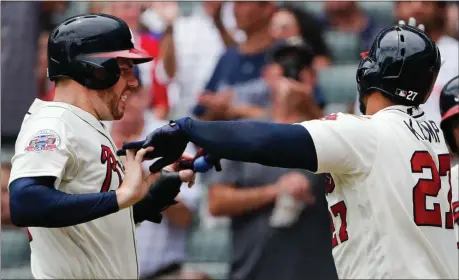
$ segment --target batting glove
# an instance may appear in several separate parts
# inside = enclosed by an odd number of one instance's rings
[[[121,149],[117,151],[117,155],[120,156],[125,155],[128,149],[138,150],[149,147],[154,147],[153,151],[146,154],[144,158],[150,160],[160,158],[149,167],[150,172],[155,173],[159,171],[163,168],[177,161],[182,156],[189,141],[178,125],[171,120],[169,124],[157,129],[148,135],[145,140],[133,142],[128,142],[124,143]]]

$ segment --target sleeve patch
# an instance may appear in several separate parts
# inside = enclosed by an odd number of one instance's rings
[[[25,151],[33,151],[37,152],[44,151],[48,151],[57,150],[58,147],[60,143],[60,137],[55,131],[47,129],[43,130],[41,130],[36,133],[29,142],[25,149]]]

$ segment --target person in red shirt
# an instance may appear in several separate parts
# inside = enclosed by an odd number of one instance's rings
[[[141,3],[133,1],[124,1],[120,2],[110,2],[106,8],[108,13],[124,20],[128,25],[132,31],[134,36],[134,44],[139,48],[145,51],[155,58],[159,56],[160,43],[160,39],[155,37],[149,31],[142,27],[140,23],[141,7]],[[150,106],[156,118],[161,119],[166,119],[169,111],[167,87],[158,83],[155,78],[153,70],[157,61],[153,61],[152,63],[148,63],[140,68],[140,78],[144,81],[144,85],[151,93],[151,101]]]

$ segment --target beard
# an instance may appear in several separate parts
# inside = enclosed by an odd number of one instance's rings
[[[112,120],[119,120],[123,117],[124,113],[124,108],[120,108],[120,104],[122,94],[118,95],[115,92],[113,88],[112,88],[99,92],[98,93],[98,94],[100,98],[106,106],[108,112],[110,116],[109,118]],[[122,91],[123,92],[128,89],[127,88]]]

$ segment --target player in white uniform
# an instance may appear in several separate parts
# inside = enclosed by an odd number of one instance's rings
[[[24,119],[16,144],[9,184],[11,217],[15,226],[28,227],[31,247],[31,265],[33,276],[38,279],[122,279],[138,279],[138,268],[135,239],[135,224],[147,220],[160,223],[162,209],[173,203],[182,182],[192,180],[193,172],[189,170],[160,175],[151,174],[143,179],[141,164],[146,153],[152,150],[128,151],[125,164],[115,155],[116,147],[109,133],[100,121],[122,118],[130,91],[136,88],[138,83],[133,73],[133,64],[146,62],[153,59],[146,54],[134,49],[130,31],[124,22],[114,17],[103,15],[86,15],[68,19],[51,33],[48,44],[49,78],[57,83],[54,103],[35,100]]]
[[[214,157],[288,168],[302,168],[318,173],[330,173],[333,179],[326,189],[333,225],[333,253],[339,277],[343,279],[357,278],[386,279],[443,278],[458,279],[458,253],[453,246],[455,242],[448,175],[450,170],[450,156],[442,133],[432,120],[426,119],[419,105],[427,100],[440,68],[441,60],[439,51],[434,42],[420,29],[402,24],[385,29],[377,36],[369,53],[363,55],[356,77],[364,116],[334,114],[320,120],[314,120],[292,125],[252,121],[216,122],[205,122],[184,118],[151,133],[144,141],[125,143],[122,148],[128,149],[154,146],[159,156],[179,155],[183,150],[183,143],[192,142]],[[173,141],[177,144],[167,146],[158,144]]]
[[[452,159],[451,177],[452,193],[452,208],[457,240],[457,249],[459,249],[459,76],[456,76],[448,82],[442,90],[440,96],[440,110],[442,117],[441,123],[440,125],[442,129],[449,147]]]

